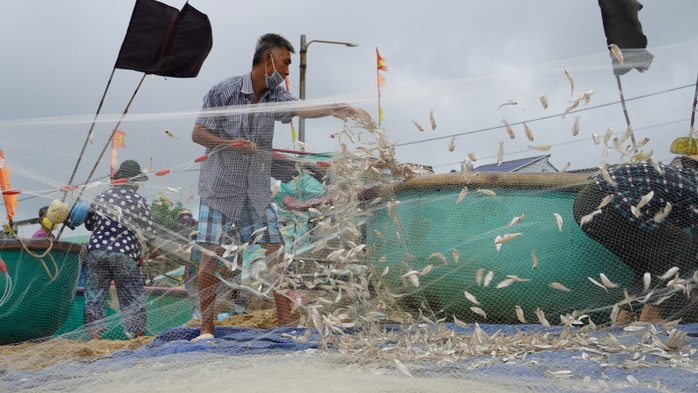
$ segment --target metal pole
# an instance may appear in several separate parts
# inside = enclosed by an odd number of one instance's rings
[[[301,100],[305,100],[305,84],[307,63],[306,62],[307,47],[306,40],[306,35],[301,35],[300,54],[300,70],[299,93],[299,97]],[[301,142],[305,142],[305,120],[302,116],[299,119],[299,127],[298,140]]]
[[[306,36],[301,34],[300,57],[300,76],[299,97],[301,100],[305,100],[305,94],[307,62],[307,49],[310,44],[314,42],[343,45],[349,47],[355,47],[359,44],[353,43],[336,41],[320,40],[311,40],[310,42],[306,42]],[[299,118],[299,125],[298,140],[301,142],[305,142],[305,119],[302,117]]]

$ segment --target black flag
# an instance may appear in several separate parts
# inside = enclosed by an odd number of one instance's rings
[[[647,39],[642,30],[638,15],[643,6],[636,0],[597,0],[600,7],[604,30],[607,40],[607,45],[615,44],[620,48],[623,54],[624,61],[622,66],[611,53],[612,62],[615,75],[622,75],[634,68],[641,72],[647,71],[654,57],[646,50],[647,44]]]
[[[187,3],[180,12],[174,8],[154,0],[136,0],[132,16],[114,68],[126,69],[163,76],[184,78],[197,76],[199,71],[212,47],[212,34],[211,27],[208,17]]]
[[[208,17],[191,6],[187,2],[180,12],[180,20],[171,49],[159,64],[153,74],[183,78],[197,76],[204,61],[208,55],[212,47],[212,30]]]

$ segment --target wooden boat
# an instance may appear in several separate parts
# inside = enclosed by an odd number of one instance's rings
[[[472,307],[478,307],[486,312],[486,321],[517,323],[516,306],[520,307],[530,322],[538,323],[535,312],[539,307],[552,321],[560,315],[577,310],[587,313],[603,309],[595,321],[608,317],[612,305],[623,299],[623,290],[632,280],[632,271],[609,251],[585,235],[572,216],[572,205],[577,192],[588,180],[586,175],[575,174],[485,173],[473,174],[468,181],[461,172],[414,178],[394,186],[390,192],[400,203],[393,206],[397,214],[394,220],[385,204],[374,209],[366,224],[366,243],[374,254],[369,260],[378,261],[385,256],[385,262],[375,262],[379,272],[389,266],[389,272],[383,279],[394,294],[408,294],[398,300],[400,305],[416,313],[420,305],[428,305],[437,318],[456,316],[464,320],[484,320]],[[601,272],[619,286],[605,290],[594,285],[587,277],[600,281]],[[433,268],[428,274],[418,275],[418,286],[404,274],[411,270],[420,271],[432,264]],[[502,243],[499,251],[495,242],[495,237],[521,232],[518,237]],[[479,305],[467,300],[464,291],[474,295]],[[466,185],[470,192],[457,203],[460,193]],[[508,226],[512,219],[526,213],[521,222]],[[562,217],[562,225],[559,229],[554,213]],[[491,282],[485,285],[486,277],[488,272],[492,272]],[[527,281],[504,281],[513,276]],[[561,284],[570,291],[553,288],[561,286],[552,283]],[[458,250],[459,258],[455,261],[454,250]]]
[[[0,240],[0,257],[6,266],[7,272],[0,271],[0,293],[6,293],[0,306],[0,345],[38,339],[51,336],[59,329],[70,313],[75,296],[80,270],[80,257],[81,244],[43,239],[23,239],[21,240]]]

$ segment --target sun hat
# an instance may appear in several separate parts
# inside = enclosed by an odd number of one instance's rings
[[[142,171],[140,165],[136,161],[132,160],[125,160],[120,166],[113,176],[113,180],[124,179],[124,178],[129,179],[129,182],[143,182],[148,180],[148,178]]]

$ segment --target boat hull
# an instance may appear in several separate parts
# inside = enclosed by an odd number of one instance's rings
[[[146,334],[151,335],[156,335],[171,327],[181,326],[191,320],[196,299],[190,298],[185,289],[177,288],[144,287],[144,294],[146,303],[147,319]],[[84,327],[84,290],[81,286],[77,291],[69,315],[61,327],[55,332],[54,336],[64,335],[74,339],[90,338]],[[124,340],[128,339],[123,330],[121,322],[121,316],[115,289],[110,294],[107,306],[107,330],[101,334],[102,339],[119,340]]]
[[[466,183],[462,174],[446,174],[408,181],[394,188],[393,194],[400,202],[395,208],[397,219],[393,219],[386,208],[375,208],[367,223],[366,240],[374,254],[370,260],[376,261],[385,256],[385,262],[375,262],[379,272],[389,266],[389,272],[382,278],[394,294],[408,294],[398,299],[399,305],[416,314],[425,304],[433,313],[432,317],[457,317],[463,320],[516,323],[519,319],[515,310],[518,305],[531,323],[538,323],[535,312],[539,307],[552,321],[559,316],[576,310],[594,314],[596,321],[607,320],[612,306],[624,298],[623,290],[632,280],[633,272],[613,254],[587,236],[573,219],[572,206],[577,191],[587,182],[586,177],[577,175],[479,174]],[[601,272],[618,284],[618,288],[601,289],[587,278],[599,279]],[[430,273],[418,275],[419,285],[405,273],[411,270],[421,271],[429,265],[434,265]],[[508,233],[521,235],[496,247],[495,238]],[[470,191],[460,202],[455,203],[466,184]],[[512,219],[526,212],[521,222],[508,226]],[[509,275],[529,281],[506,283]],[[479,305],[467,300],[464,291],[474,295]],[[492,190],[497,196],[475,191],[479,188]],[[554,212],[562,217],[562,230],[558,226]],[[485,286],[485,278],[491,270],[492,282]],[[486,313],[485,317],[470,307],[478,307]],[[453,249],[458,250],[459,258],[455,260]],[[570,291],[563,290],[554,283],[561,284]],[[533,254],[538,261],[534,269]],[[434,252],[445,256],[445,262]]]
[[[23,239],[21,243],[19,240],[0,240],[0,256],[7,266],[7,274],[0,272],[0,294],[11,284],[9,296],[0,307],[0,345],[44,338],[50,336],[59,329],[70,313],[75,295],[80,269],[80,244],[39,239]]]

